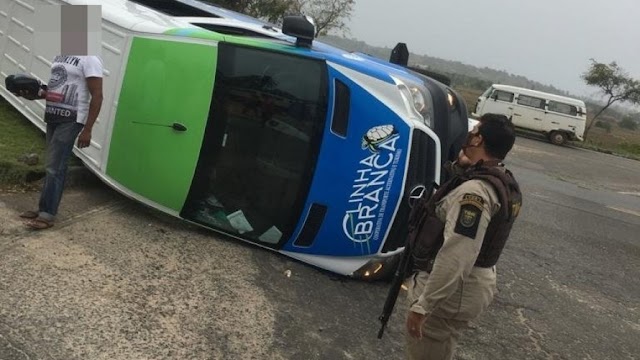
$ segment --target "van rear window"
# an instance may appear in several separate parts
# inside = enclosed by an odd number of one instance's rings
[[[578,111],[576,106],[566,104],[554,101],[549,101],[548,110],[551,111],[560,113],[573,116],[577,116]]]

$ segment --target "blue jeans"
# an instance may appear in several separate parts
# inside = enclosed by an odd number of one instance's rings
[[[39,216],[44,219],[52,221],[57,213],[62,196],[67,169],[68,161],[72,153],[74,144],[76,139],[84,125],[74,122],[65,122],[63,123],[48,123],[46,131],[47,158],[46,163],[46,175],[39,203]]]

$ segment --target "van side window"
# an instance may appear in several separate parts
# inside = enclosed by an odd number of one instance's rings
[[[492,98],[493,98],[500,101],[511,102],[513,101],[514,95],[513,93],[497,90],[492,94]]]
[[[549,108],[548,106],[549,111],[557,112],[560,113],[573,116],[577,116],[578,111],[576,106],[566,104],[554,101],[549,101]]]
[[[536,108],[541,109],[545,109],[545,100],[543,99],[528,96],[524,95],[519,95],[517,103],[520,105],[522,105]]]

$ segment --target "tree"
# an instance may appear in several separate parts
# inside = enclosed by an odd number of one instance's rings
[[[297,0],[204,0],[204,1],[221,6],[221,7],[265,20],[272,23],[279,23],[284,15],[291,9],[295,8],[297,4]]]
[[[600,63],[591,58],[592,63],[590,67],[582,76],[586,83],[589,85],[598,87],[608,98],[605,106],[600,109],[592,119],[585,130],[584,134],[585,140],[589,131],[595,123],[596,118],[600,115],[615,102],[629,102],[636,104],[640,104],[640,82],[630,77],[615,61],[609,64]]]
[[[314,19],[316,27],[316,37],[320,35],[326,35],[330,30],[337,29],[346,29],[345,21],[350,18],[355,4],[355,0],[296,0],[298,6],[293,9],[297,12],[309,16]]]
[[[277,24],[281,24],[282,20],[285,15],[297,15],[301,14],[313,18],[316,26],[316,36],[325,34],[332,29],[345,29],[346,26],[345,21],[350,18],[355,4],[355,0],[204,0],[225,8],[239,12]]]

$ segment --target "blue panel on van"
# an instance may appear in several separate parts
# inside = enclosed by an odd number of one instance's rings
[[[292,237],[282,250],[321,255],[346,256],[361,256],[377,253],[391,224],[403,187],[409,142],[409,126],[393,112],[364,89],[330,67],[329,72],[331,84],[329,99],[333,99],[335,88],[334,79],[338,79],[350,88],[351,105],[346,138],[333,133],[330,126],[326,126],[319,159],[307,201],[299,223]],[[295,243],[307,220],[312,223],[318,219],[306,219],[313,204],[327,206],[315,238],[308,246],[296,246]],[[330,104],[329,118],[333,113],[333,104]],[[306,238],[303,244],[309,244]],[[313,224],[314,229],[319,224]]]

